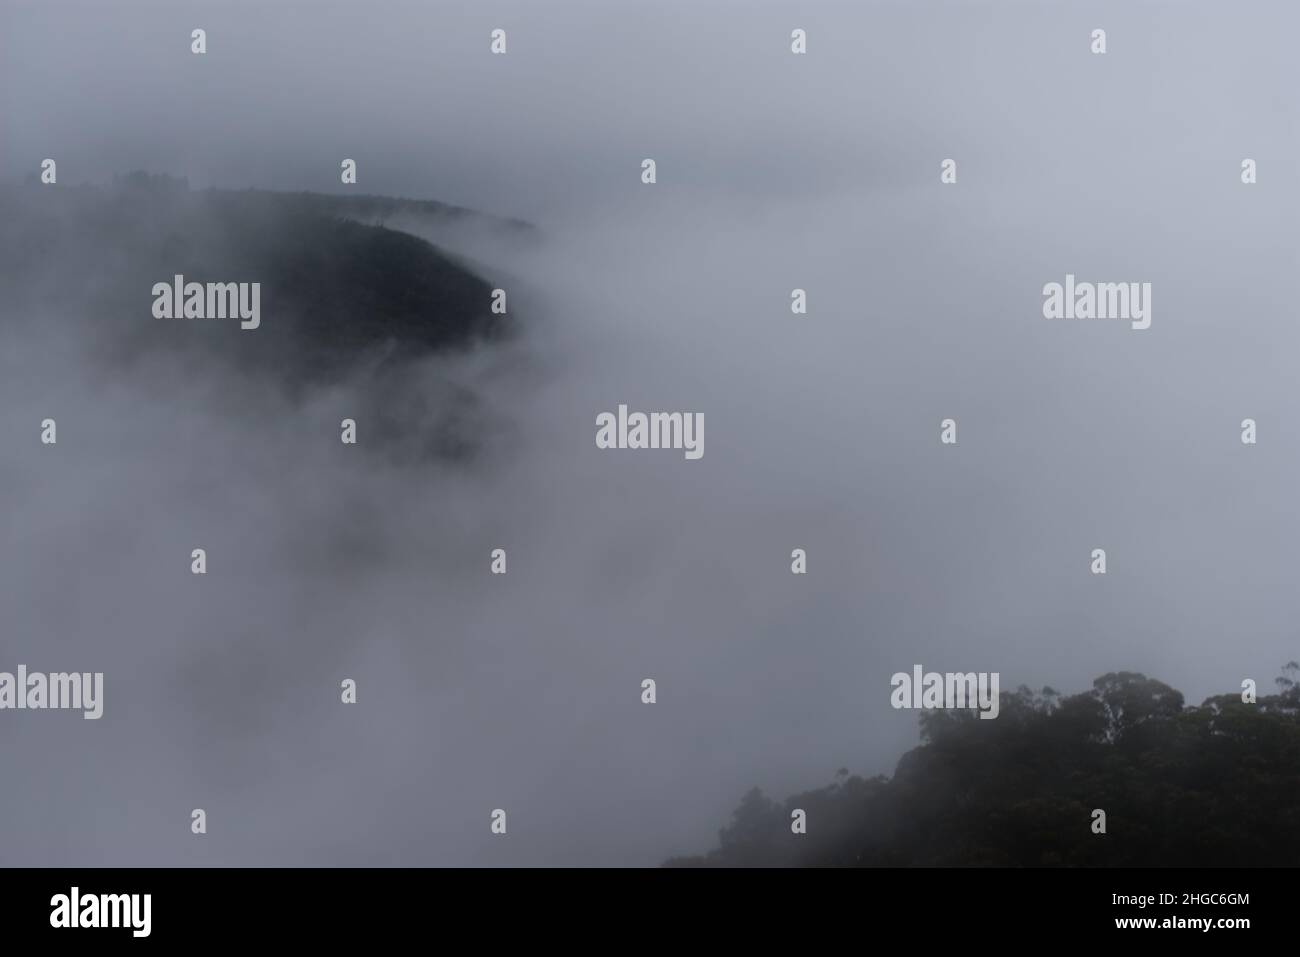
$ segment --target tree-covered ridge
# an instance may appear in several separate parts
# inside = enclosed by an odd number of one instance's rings
[[[504,330],[504,318],[491,312],[492,285],[457,257],[421,238],[381,225],[389,214],[459,223],[480,220],[486,228],[527,233],[529,226],[438,203],[377,197],[218,189],[191,191],[184,179],[132,172],[106,187],[31,185],[0,190],[0,286],[4,321],[81,322],[120,356],[146,355],[159,349],[184,350],[196,362],[228,359],[247,371],[261,370],[291,386],[332,381],[362,365],[464,346]],[[255,333],[242,334],[228,323],[159,322],[151,317],[152,286],[180,275],[193,282],[260,282],[265,320]]]
[[[860,778],[842,770],[834,784],[776,803],[754,788],[743,799],[715,849],[704,856],[669,860],[675,866],[1291,866],[1300,862],[1300,664],[1291,661],[1277,680],[1278,692],[1246,704],[1240,692],[1209,698],[1199,706],[1185,706],[1182,694],[1164,683],[1128,671],[1098,677],[1091,691],[1064,698],[1048,687],[1036,693],[1025,687],[1003,697],[999,718],[979,721],[973,711],[927,711],[921,718],[922,744],[902,757],[893,777]],[[806,834],[791,833],[793,810],[806,811]],[[1106,811],[1106,834],[1093,833],[1093,809]]]

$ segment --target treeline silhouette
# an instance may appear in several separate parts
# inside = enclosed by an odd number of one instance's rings
[[[1278,691],[1247,704],[1241,691],[1210,698],[1199,706],[1185,706],[1182,693],[1142,674],[1123,672],[1100,676],[1090,692],[1064,697],[1050,688],[1003,694],[999,718],[979,721],[974,711],[936,710],[921,715],[922,744],[902,757],[892,778],[852,776],[842,768],[833,784],[775,803],[755,787],[744,797],[714,850],[702,856],[671,859],[668,866],[1226,866],[1294,866],[1300,863],[1300,664],[1292,661],[1276,680]],[[806,812],[806,834],[792,833],[792,815],[797,808]],[[1095,833],[1094,810],[1105,811],[1105,833]]]

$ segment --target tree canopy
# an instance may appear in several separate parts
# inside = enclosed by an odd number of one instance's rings
[[[833,783],[777,803],[755,788],[745,795],[715,849],[702,856],[669,860],[669,866],[1294,866],[1300,863],[1300,664],[1292,661],[1277,680],[1278,692],[1246,704],[1240,691],[1209,698],[1199,706],[1186,706],[1181,692],[1139,673],[1121,672],[1099,676],[1089,692],[1063,697],[1049,687],[1037,692],[1023,686],[1004,696],[997,720],[978,720],[973,710],[934,710],[921,715],[921,745],[901,757],[893,777],[862,778],[841,770]],[[793,833],[791,816],[799,808],[806,813],[806,833]],[[1094,810],[1105,811],[1106,833],[1094,832]]]

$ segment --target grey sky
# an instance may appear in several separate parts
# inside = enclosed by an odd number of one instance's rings
[[[1079,691],[1106,670],[1142,670],[1199,699],[1272,677],[1298,651],[1294,609],[1300,414],[1295,382],[1294,4],[684,3],[0,3],[0,180],[18,182],[50,155],[65,186],[139,168],[188,176],[192,185],[337,191],[340,159],[358,159],[360,191],[449,201],[540,223],[546,241],[529,252],[470,235],[434,237],[521,282],[511,306],[526,328],[516,343],[429,364],[430,382],[459,382],[482,396],[483,459],[472,467],[406,466],[341,454],[334,425],[354,399],[347,384],[292,407],[228,372],[185,373],[156,362],[117,377],[80,358],[93,317],[41,316],[39,334],[7,321],[0,370],[4,540],[0,666],[105,671],[105,717],[0,713],[0,861],[16,864],[650,863],[707,848],[748,785],[782,794],[830,782],[836,768],[885,773],[916,738],[915,715],[889,708],[889,675],[912,667],[1001,672],[1003,682]],[[620,404],[704,413],[705,457],[596,450],[594,416]],[[1044,320],[1041,287],[1065,277],[1153,283],[1153,326]],[[58,448],[38,446],[35,422],[59,417]],[[210,552],[206,579],[188,575],[190,547]],[[488,576],[488,551],[508,548],[509,574]],[[358,679],[359,705],[338,704],[339,679]],[[207,808],[210,834],[189,835],[190,808]],[[791,548],[809,549],[809,575],[789,574]],[[489,30],[508,30],[508,56],[487,53]],[[939,421],[958,419],[959,445],[940,446]],[[809,290],[809,316],[789,314],[793,287]],[[809,30],[809,55],[788,53],[792,28]],[[1087,573],[1093,547],[1108,550],[1108,576]],[[506,838],[487,832],[494,807],[511,815]],[[639,704],[641,678],[657,678],[659,704]],[[1242,418],[1259,420],[1259,445],[1239,443]],[[642,158],[657,158],[659,184],[639,184]],[[958,185],[939,185],[943,158],[959,161]],[[1259,184],[1239,183],[1242,158],[1259,161]],[[192,28],[207,29],[209,54],[189,54]],[[1107,55],[1087,51],[1092,28],[1108,30]]]

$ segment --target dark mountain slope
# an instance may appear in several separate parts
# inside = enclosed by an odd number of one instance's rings
[[[297,197],[310,206],[326,205],[336,214],[367,223],[392,219],[410,218],[434,223],[443,222],[480,228],[522,241],[533,241],[537,235],[537,228],[524,220],[489,216],[466,208],[428,200],[417,200],[365,194],[332,194],[300,193],[296,194],[277,194],[283,202],[294,202]]]
[[[111,360],[120,361],[172,349],[199,363],[231,361],[244,370],[274,377],[291,390],[333,380],[364,364],[397,362],[461,347],[508,331],[490,311],[491,286],[450,254],[415,236],[356,220],[398,213],[474,222],[474,213],[443,205],[373,197],[348,197],[256,191],[188,190],[183,181],[134,173],[109,187],[24,186],[0,191],[0,315],[6,324],[29,322],[80,324]],[[261,282],[261,327],[242,331],[237,320],[165,320],[152,317],[152,286],[179,274],[193,282]],[[527,231],[525,226],[483,218],[492,228]]]

